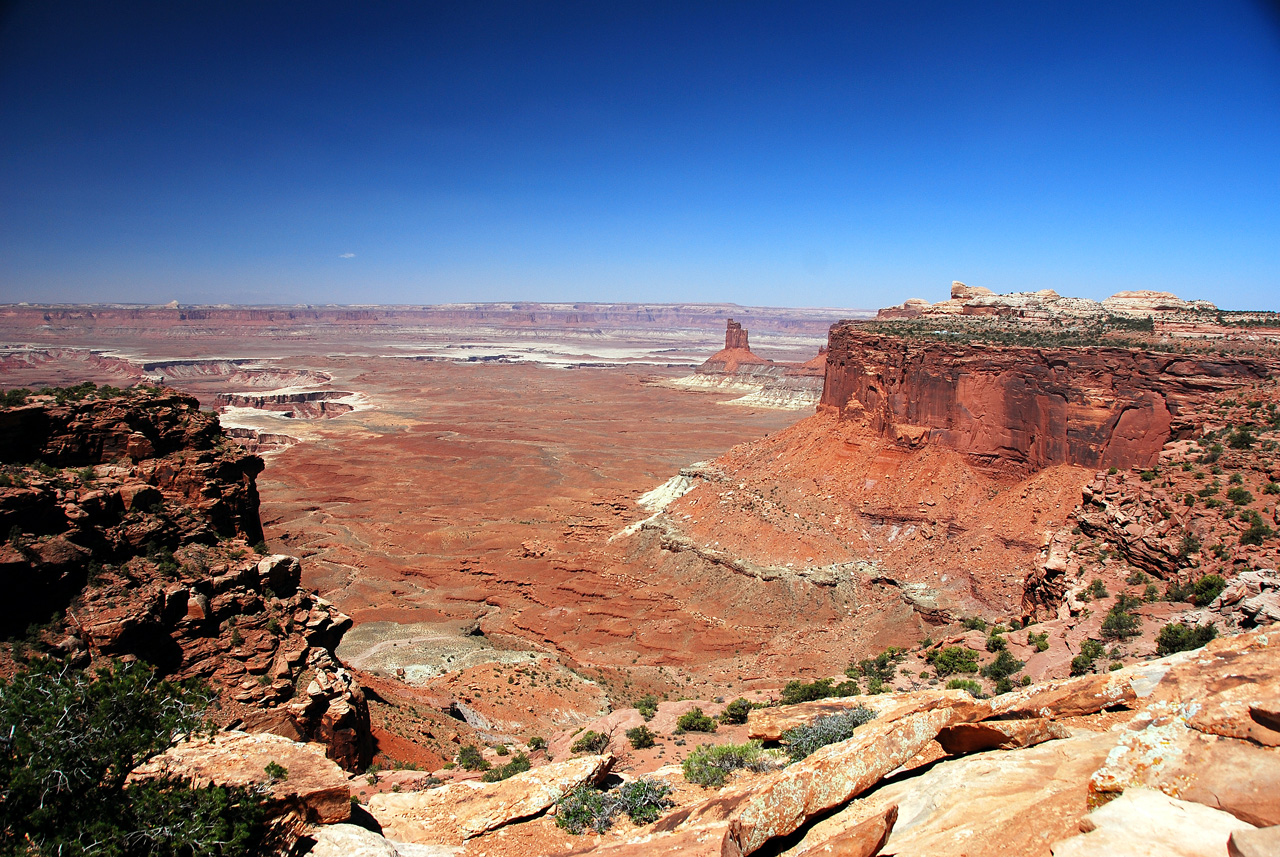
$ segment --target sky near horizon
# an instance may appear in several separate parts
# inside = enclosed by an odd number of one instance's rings
[[[1042,289],[1098,299],[1123,289],[1162,289],[1235,309],[1280,309],[1280,13],[1275,2],[713,2],[350,2],[251,0],[110,3],[21,0],[0,4],[0,302],[377,303],[536,300],[687,302],[873,308],[915,297],[944,300],[953,279],[1003,292]]]

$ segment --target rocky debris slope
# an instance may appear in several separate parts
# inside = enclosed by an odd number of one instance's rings
[[[1204,610],[1188,615],[1187,622],[1214,622],[1227,629],[1247,628],[1280,620],[1280,541],[1274,532],[1280,525],[1280,457],[1280,390],[1271,384],[1232,395],[1220,394],[1185,411],[1198,428],[1193,439],[1168,443],[1151,467],[1100,472],[1082,490],[1082,503],[1051,539],[1041,565],[1026,579],[1023,613],[1035,618],[1077,616],[1087,609],[1087,591],[1098,578],[1108,590],[1121,588],[1129,581],[1150,585],[1146,598],[1166,596],[1171,585],[1190,599],[1195,582],[1212,575],[1229,583],[1227,591],[1196,600]]]
[[[285,555],[264,556],[249,546],[262,538],[255,478],[263,463],[224,439],[215,416],[200,412],[195,399],[164,390],[87,392],[81,387],[78,401],[64,394],[0,411],[6,460],[2,473],[0,525],[10,535],[0,550],[0,564],[13,596],[0,605],[0,615],[11,635],[10,658],[44,650],[81,667],[103,658],[137,657],[158,667],[166,676],[205,679],[220,695],[216,721],[324,743],[331,757],[352,770],[367,765],[372,753],[367,705],[358,685],[333,654],[351,620],[322,598],[299,588],[299,560]]]
[[[692,375],[670,381],[668,385],[682,389],[732,392],[745,394],[729,403],[746,406],[776,408],[788,410],[806,410],[814,406],[820,397],[826,361],[824,349],[813,359],[804,363],[775,362],[758,356],[750,350],[748,331],[732,319],[728,319],[724,348],[701,364]]]

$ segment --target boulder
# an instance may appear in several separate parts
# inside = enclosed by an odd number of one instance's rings
[[[1233,831],[1228,841],[1227,854],[1231,857],[1274,857],[1280,853],[1280,825],[1267,828],[1250,830],[1246,829]]]
[[[1033,746],[1050,740],[1068,737],[1069,731],[1058,723],[1045,719],[1038,718],[1023,720],[989,721],[978,723],[958,724],[944,728],[939,734],[937,739],[944,751],[951,755],[961,755],[993,749],[1013,749]]]
[[[794,849],[785,853],[785,857],[791,857],[792,853],[797,857],[871,857],[879,853],[888,840],[898,815],[898,806],[892,805],[873,813],[866,819],[848,827],[836,835],[815,844],[807,845],[809,837]]]
[[[1105,854],[1111,857],[1205,857],[1222,855],[1233,832],[1254,828],[1229,814],[1197,803],[1180,800],[1151,789],[1134,788],[1089,814],[1081,824],[1084,833],[1056,843],[1051,850],[1054,857],[1094,857]]]
[[[327,758],[322,745],[295,742],[279,735],[224,731],[211,736],[191,739],[180,743],[136,769],[129,777],[133,780],[169,775],[189,782],[196,788],[212,785],[245,787],[266,785],[273,801],[287,811],[294,811],[310,822],[329,824],[346,821],[351,815],[351,793],[346,775],[339,766]],[[288,773],[283,779],[273,780],[265,771],[269,764],[279,765]]]
[[[454,846],[429,846],[400,843],[389,840],[379,834],[353,824],[336,824],[322,826],[313,830],[310,837],[315,842],[307,857],[454,857],[461,854],[462,849]]]
[[[584,783],[595,783],[608,772],[615,758],[610,755],[597,755],[549,764],[495,783],[463,781],[426,791],[377,794],[370,798],[368,809],[391,839],[420,844],[460,845],[466,840],[516,821],[540,814],[557,802],[565,793]]]

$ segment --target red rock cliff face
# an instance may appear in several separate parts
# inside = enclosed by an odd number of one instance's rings
[[[1024,348],[928,342],[860,332],[856,325],[843,323],[831,327],[825,382],[820,407],[835,408],[843,419],[867,418],[872,428],[908,444],[939,443],[993,465],[1032,470],[1063,463],[1094,467],[1152,466],[1169,438],[1190,432],[1194,427],[1179,415],[1191,399],[1259,381],[1276,369],[1269,360],[1155,353],[1115,348]]]

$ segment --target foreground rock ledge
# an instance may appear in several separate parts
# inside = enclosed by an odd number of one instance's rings
[[[382,827],[387,838],[408,843],[456,845],[486,832],[546,811],[567,792],[585,783],[594,784],[608,772],[615,758],[607,754],[549,764],[496,783],[464,781],[425,791],[373,795],[367,808]]]
[[[136,769],[130,776],[131,781],[169,775],[188,781],[197,788],[213,785],[237,787],[267,786],[273,801],[288,811],[295,811],[307,821],[328,824],[348,821],[351,813],[351,795],[347,776],[337,764],[326,757],[324,745],[297,742],[278,735],[229,731],[182,742]],[[264,769],[273,763],[285,769],[288,775],[280,781],[272,781]]]

